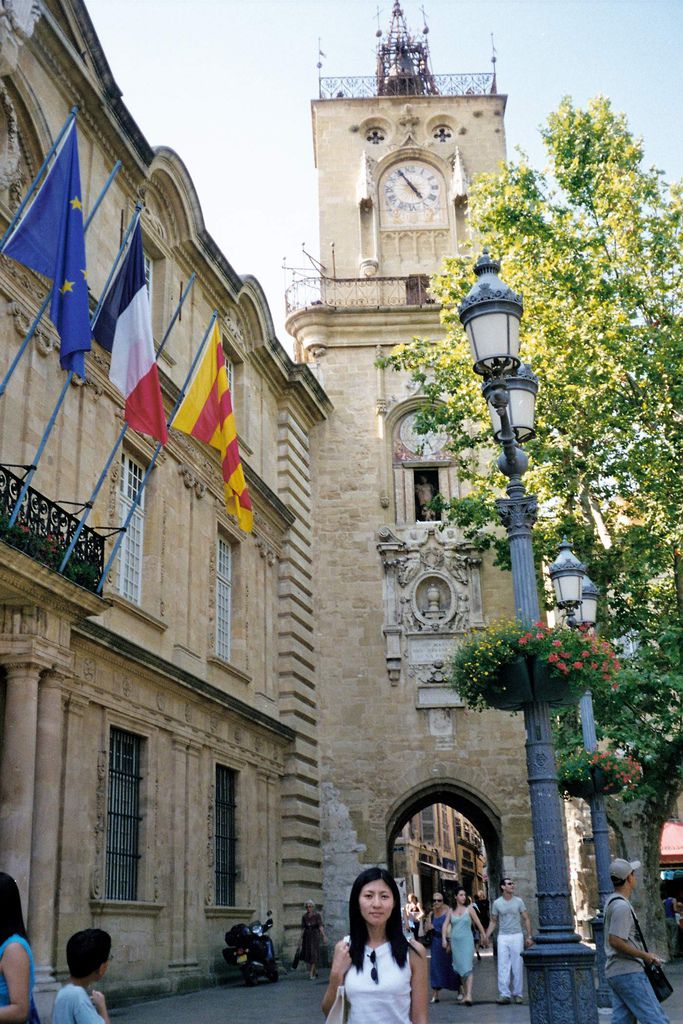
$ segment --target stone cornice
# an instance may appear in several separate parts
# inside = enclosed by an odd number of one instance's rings
[[[89,616],[102,614],[110,605],[109,601],[81,587],[4,542],[0,540],[0,594],[5,602],[11,603],[14,598],[20,598],[22,603],[32,603],[49,607],[74,623]]]
[[[373,346],[380,344],[396,344],[396,337],[398,333],[407,340],[418,334],[427,333],[431,336],[445,336],[445,329],[440,322],[440,306],[435,304],[428,307],[406,305],[402,306],[352,307],[313,306],[294,311],[288,316],[286,324],[288,332],[298,339],[303,334],[303,344],[310,344],[305,335],[315,336],[315,341],[328,347]],[[368,337],[347,337],[350,331],[362,332]]]
[[[295,739],[296,734],[294,730],[246,703],[218,689],[212,685],[113,632],[101,625],[86,620],[78,624],[76,631],[84,637],[97,643],[125,659],[136,662],[171,679],[178,684],[206,697],[215,703],[220,704],[249,724],[255,724],[284,740],[291,742]]]

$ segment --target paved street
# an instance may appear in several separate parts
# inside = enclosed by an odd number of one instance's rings
[[[301,968],[298,973],[290,973],[275,985],[260,983],[256,988],[248,989],[241,984],[202,990],[195,993],[158,1000],[113,1010],[111,1016],[120,1024],[235,1024],[244,1020],[257,1021],[261,1024],[301,1024],[308,1021],[323,1024],[320,1004],[326,983],[326,975],[315,982],[310,982]],[[475,966],[474,1007],[468,1008],[455,1004],[455,993],[446,993],[439,1004],[430,1006],[429,1024],[457,1024],[468,1021],[472,1024],[527,1024],[530,1015],[527,1006],[496,1006],[495,963],[490,954]],[[675,988],[675,993],[664,1006],[673,1024],[683,1024],[683,959],[666,966],[667,974]],[[607,1010],[600,1019],[608,1024],[611,1014]]]

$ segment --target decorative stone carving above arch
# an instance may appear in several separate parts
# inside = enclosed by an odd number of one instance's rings
[[[32,36],[35,25],[42,13],[42,5],[36,0],[0,0],[0,77],[9,76],[16,70],[19,58],[19,51],[25,40]]]
[[[416,686],[416,706],[424,708],[458,706],[462,703],[447,684],[444,668],[458,639],[467,629],[484,626],[480,573],[481,559],[473,549],[462,541],[459,531],[451,527],[442,528],[435,523],[405,527],[382,527],[378,532],[378,550],[384,569],[384,618],[385,654],[388,674],[393,686],[409,679]]]

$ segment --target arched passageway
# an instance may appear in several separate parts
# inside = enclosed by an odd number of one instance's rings
[[[405,795],[392,809],[387,821],[387,862],[394,876],[406,878],[407,888],[419,888],[421,898],[428,903],[436,887],[448,897],[458,882],[464,885],[468,892],[475,897],[483,889],[492,900],[498,895],[499,882],[503,872],[502,865],[501,821],[499,811],[480,796],[454,782],[441,780],[425,785]],[[422,812],[422,828],[414,831],[405,828]]]

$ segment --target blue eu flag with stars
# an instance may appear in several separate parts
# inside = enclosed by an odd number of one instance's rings
[[[50,316],[60,336],[60,363],[63,369],[85,376],[84,353],[91,350],[91,334],[89,313],[82,202],[76,128],[74,123],[30,208],[2,249],[4,254],[53,280]]]

